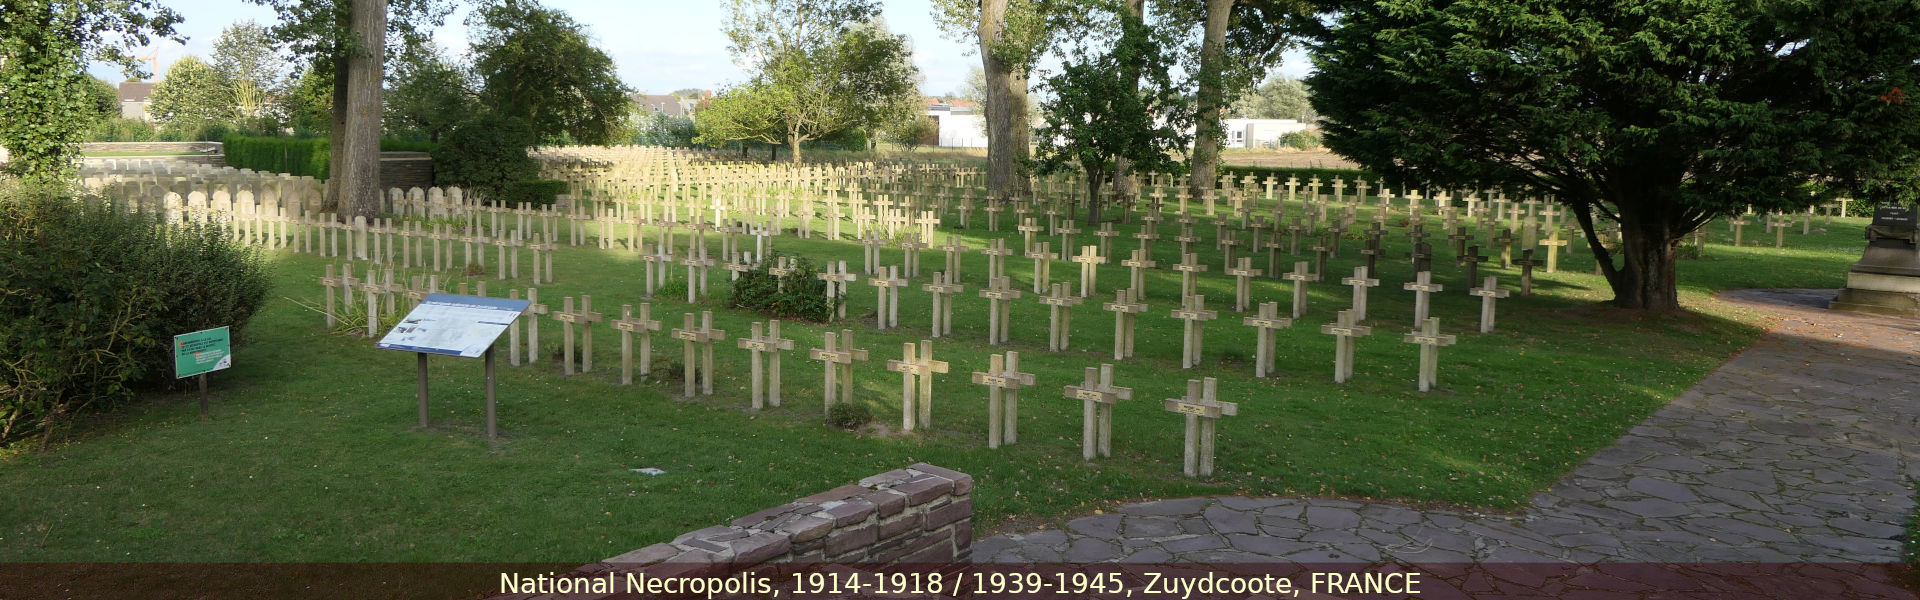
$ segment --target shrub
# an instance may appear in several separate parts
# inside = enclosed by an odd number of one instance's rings
[[[1277,141],[1280,147],[1292,148],[1305,150],[1316,149],[1322,147],[1321,135],[1316,130],[1303,130],[1282,134]]]
[[[330,172],[330,139],[322,137],[301,138],[228,135],[217,139],[221,140],[227,165],[232,167],[326,179]],[[431,152],[439,146],[433,143],[382,139],[381,151],[408,151]]]
[[[873,414],[871,408],[863,404],[844,400],[836,402],[828,408],[827,423],[831,426],[844,429],[854,429],[873,421]]]
[[[136,389],[172,382],[171,336],[219,326],[229,326],[237,338],[271,287],[266,263],[256,250],[229,241],[230,231],[211,225],[164,226],[151,216],[126,213],[104,200],[63,189],[0,183],[0,358],[0,445],[38,433],[48,440],[57,426],[76,415],[131,400]]]
[[[150,123],[136,119],[114,117],[101,120],[88,130],[83,141],[88,142],[137,142],[156,141],[160,134]]]
[[[827,283],[816,276],[819,272],[812,260],[806,257],[796,258],[791,272],[783,277],[773,275],[769,270],[784,254],[776,252],[754,269],[743,273],[732,285],[727,306],[762,313],[776,318],[823,322],[832,319],[840,303],[845,301],[844,295],[830,300],[825,295]]]
[[[509,183],[497,197],[511,206],[525,201],[536,207],[550,206],[555,202],[558,195],[569,193],[569,182],[558,180],[530,179]],[[495,200],[489,198],[490,203]]]
[[[442,186],[459,186],[489,199],[511,199],[515,193],[530,193],[519,183],[536,179],[539,165],[526,153],[536,139],[532,130],[520,119],[483,113],[456,125],[445,137],[445,142],[433,151],[436,184]]]

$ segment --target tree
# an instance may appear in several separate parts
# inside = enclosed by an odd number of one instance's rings
[[[1027,119],[1027,80],[1035,60],[1051,43],[1059,20],[1051,18],[1057,6],[1074,0],[934,0],[933,19],[947,35],[957,40],[973,42],[980,55],[981,78],[984,92],[979,101],[987,117],[987,198],[1004,199],[1029,194],[1026,169],[1028,148],[1033,142],[1032,122]]]
[[[1216,187],[1222,136],[1221,120],[1226,110],[1242,92],[1253,86],[1279,58],[1291,42],[1287,23],[1313,13],[1308,0],[1167,0],[1165,4],[1174,21],[1204,25],[1197,66],[1194,71],[1197,93],[1194,148],[1190,166],[1189,193],[1198,198]]]
[[[290,128],[299,136],[325,135],[330,133],[332,122],[333,77],[330,66],[323,60],[317,60],[296,76],[281,100],[281,110],[286,116]]]
[[[72,178],[79,140],[96,119],[87,90],[86,61],[93,60],[122,66],[129,75],[141,74],[129,50],[149,44],[152,37],[171,38],[180,16],[150,0],[0,0],[0,116],[0,145],[11,153],[4,171],[32,182],[55,183]]]
[[[148,111],[153,120],[169,130],[189,133],[199,131],[210,125],[232,123],[236,115],[234,90],[222,76],[211,65],[195,56],[187,56],[170,65],[165,76],[154,86]]]
[[[752,140],[789,145],[791,161],[800,162],[803,142],[841,136],[855,129],[863,134],[912,117],[917,107],[919,73],[910,60],[912,53],[905,37],[890,33],[876,18],[879,9],[871,0],[731,0],[731,19],[726,28],[736,60],[750,73],[750,81],[715,98],[701,115],[702,143],[713,144],[736,140]],[[722,120],[710,127],[703,124],[710,119]]]
[[[672,92],[672,95],[679,99],[688,100],[701,100],[707,98],[707,93],[704,89],[690,88],[684,88]]]
[[[1675,253],[1681,238],[1715,217],[1745,211],[1799,210],[1820,199],[1807,185],[1812,180],[1831,182],[1824,195],[1867,189],[1879,199],[1915,197],[1915,148],[1920,146],[1920,106],[1903,96],[1920,85],[1920,6],[1909,0],[1810,0],[1802,3],[1707,0],[1600,3],[1567,1],[1454,0],[1437,2],[1354,2],[1341,6],[1336,25],[1317,30],[1314,107],[1325,116],[1329,147],[1405,185],[1506,186],[1507,194],[1543,193],[1571,208],[1621,307],[1655,310],[1678,309]],[[1623,244],[1613,251],[1596,234],[1595,219],[1617,221]]]
[[[1280,76],[1269,78],[1256,89],[1242,96],[1233,105],[1231,112],[1241,118],[1268,119],[1290,119],[1309,123],[1317,118],[1317,113],[1312,109],[1310,88],[1303,80]]]
[[[113,85],[99,78],[89,75],[90,80],[87,85],[88,110],[94,111],[98,119],[108,119],[120,117],[122,113],[117,88]]]
[[[274,39],[286,43],[292,55],[309,58],[310,64],[325,64],[332,77],[332,122],[329,126],[331,183],[328,187],[328,204],[338,208],[345,217],[361,216],[372,218],[378,214],[383,196],[378,185],[384,63],[389,33],[405,39],[421,39],[429,27],[438,25],[450,9],[446,0],[247,0],[276,9],[281,21],[270,29]]]
[[[475,96],[467,73],[445,55],[435,43],[428,41],[419,45],[410,44],[402,47],[387,78],[384,126],[390,135],[425,139],[436,142],[474,110]]]
[[[273,98],[282,94],[286,76],[287,62],[280,47],[272,38],[267,27],[250,20],[237,22],[224,29],[214,44],[212,66],[231,91],[237,118],[254,128],[262,130],[277,130],[283,122],[279,115],[275,115]]]
[[[540,139],[568,138],[580,144],[610,144],[630,133],[623,129],[631,102],[609,56],[595,46],[582,27],[562,11],[541,6],[536,0],[495,0],[476,9],[468,24],[476,29],[473,46],[475,76],[483,84],[479,100],[489,111],[522,120]]]
[[[1103,185],[1122,159],[1149,171],[1175,171],[1179,165],[1172,157],[1189,142],[1182,128],[1190,117],[1180,109],[1187,104],[1172,78],[1173,62],[1163,50],[1167,42],[1149,29],[1139,12],[1119,1],[1105,5],[1120,32],[1116,40],[1100,42],[1108,48],[1103,52],[1093,53],[1084,39],[1063,64],[1060,73],[1044,79],[1044,89],[1052,95],[1045,105],[1045,122],[1038,132],[1040,143],[1036,164],[1043,174],[1078,168],[1088,177],[1088,224],[1096,224],[1101,218]]]
[[[938,138],[938,123],[932,117],[920,116],[916,118],[902,120],[885,130],[885,136],[888,141],[905,147],[910,153],[929,138]]]

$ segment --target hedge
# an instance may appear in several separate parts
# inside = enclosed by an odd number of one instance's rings
[[[329,173],[330,143],[327,138],[297,138],[229,136],[222,139],[226,163],[232,167],[326,179]],[[433,143],[383,139],[380,144],[382,151],[402,151],[431,152],[437,145]]]

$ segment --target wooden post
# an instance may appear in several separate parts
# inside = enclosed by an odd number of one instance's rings
[[[416,352],[417,362],[418,384],[417,390],[418,410],[418,418],[419,426],[423,429],[429,427],[429,413],[428,409],[429,399],[427,354],[423,352]]]
[[[641,303],[638,318],[633,315],[633,307],[629,304],[622,306],[621,318],[610,323],[614,329],[621,332],[622,376],[621,385],[630,385],[632,381],[633,362],[632,349],[632,337],[635,332],[641,334],[641,374],[643,378],[650,375],[651,368],[651,343],[652,333],[661,329],[662,322],[650,318],[650,303]]]

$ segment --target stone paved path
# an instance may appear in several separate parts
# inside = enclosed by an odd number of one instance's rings
[[[1231,497],[1173,499],[1129,505],[1115,513],[1078,518],[1067,529],[1000,536],[976,541],[972,551],[979,562],[1261,562],[1548,563],[1899,562],[1905,522],[1914,511],[1913,483],[1920,476],[1920,321],[1829,313],[1822,308],[1833,291],[1731,291],[1722,298],[1779,314],[1781,326],[1534,499],[1522,516],[1498,516],[1339,500]]]

